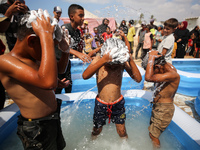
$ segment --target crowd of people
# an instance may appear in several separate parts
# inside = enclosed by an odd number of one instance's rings
[[[7,3],[0,5],[0,13],[4,15],[0,21],[0,32],[5,34],[10,53],[3,55],[6,48],[4,43],[0,40],[1,55],[0,58],[0,78],[1,82],[0,109],[2,109],[5,101],[5,90],[19,107],[21,113],[18,120],[18,126],[17,133],[21,140],[25,149],[63,149],[66,145],[65,141],[63,137],[60,122],[60,110],[61,100],[55,98],[55,94],[61,94],[63,87],[66,93],[71,93],[72,89],[71,68],[70,58],[78,58],[87,63],[91,63],[82,75],[85,80],[96,74],[97,80],[98,94],[95,100],[94,119],[93,117],[94,126],[91,137],[96,138],[101,132],[103,127],[106,123],[106,119],[112,120],[116,125],[117,132],[121,138],[129,138],[125,126],[125,101],[121,93],[121,87],[124,68],[133,80],[139,82],[143,79],[133,59],[138,59],[139,52],[141,48],[142,67],[146,70],[145,81],[155,82],[155,88],[160,90],[155,90],[152,105],[152,114],[149,129],[149,135],[155,147],[160,147],[159,137],[169,124],[172,119],[174,111],[173,98],[179,85],[180,77],[171,63],[171,58],[184,58],[185,55],[191,55],[199,59],[200,41],[199,28],[197,25],[190,33],[187,27],[187,22],[183,21],[178,27],[178,20],[174,18],[167,19],[162,26],[154,26],[154,19],[150,20],[150,24],[142,22],[138,37],[138,44],[133,58],[135,33],[134,20],[130,20],[126,26],[126,21],[122,20],[121,24],[113,32],[109,26],[109,21],[107,18],[103,19],[102,24],[89,31],[88,25],[88,21],[84,19],[84,9],[82,6],[75,4],[70,5],[68,9],[68,15],[71,23],[66,24],[60,19],[62,12],[62,8],[56,5],[53,9],[54,19],[51,20],[48,11],[39,10],[30,12],[24,1],[7,0]],[[167,117],[161,117],[160,113],[169,114]],[[52,23],[55,19],[57,23]]]

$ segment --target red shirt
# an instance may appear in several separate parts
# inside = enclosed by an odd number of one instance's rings
[[[191,39],[188,40],[188,45],[189,47],[193,46],[193,40]]]
[[[102,35],[103,39],[104,37],[104,41],[105,41],[110,38],[112,38],[112,34],[110,33],[111,34],[107,34],[107,32],[104,32]]]

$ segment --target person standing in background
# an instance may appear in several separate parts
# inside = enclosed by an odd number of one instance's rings
[[[138,43],[135,54],[135,59],[138,59],[138,53],[140,49],[141,48],[143,52],[144,35],[145,37],[146,29],[145,30],[146,26],[145,22],[142,22],[141,27],[143,28],[139,31],[138,38]]]
[[[128,31],[128,27],[126,25],[126,21],[124,20],[123,19],[119,27],[119,30],[122,30],[127,37]]]
[[[77,57],[83,61],[84,62],[88,62],[88,63],[92,60],[91,57],[86,54],[82,53],[82,49],[79,47],[81,40],[81,34],[79,28],[78,30],[78,26],[82,26],[82,25],[84,21],[84,9],[82,6],[75,4],[71,4],[68,9],[68,15],[70,19],[70,23],[66,24],[65,24],[61,27],[66,27],[64,28],[68,29],[69,35],[71,36],[70,53],[70,58],[73,58],[73,54],[76,58]],[[65,87],[65,92],[67,93],[71,93],[72,89],[71,69],[71,61],[69,60],[68,66],[66,71],[64,74],[66,75],[63,77],[67,79],[65,80],[70,80],[71,84],[66,88]],[[61,94],[62,89],[59,91]]]
[[[103,23],[96,28],[98,28],[98,32],[100,35],[105,32],[106,32],[109,22],[110,21],[106,18],[104,18],[102,22]]]
[[[92,42],[92,49],[95,49],[100,46],[100,35],[98,33],[98,29],[99,28],[95,27],[93,29],[94,32],[91,34],[95,37],[94,38]]]
[[[53,10],[54,18],[56,18],[58,21],[59,26],[62,26],[64,24],[63,20],[60,19],[62,13],[62,9],[58,6],[54,7],[54,12]]]
[[[9,23],[8,28],[7,28],[2,32],[5,32],[6,39],[9,50],[10,51],[12,50],[15,44],[17,39],[16,35],[17,31],[19,16],[20,16],[28,11],[30,9],[25,5],[25,1],[21,2],[22,1],[8,0],[7,1],[7,3],[1,4],[0,5],[0,17],[4,17],[4,16],[8,18],[10,22]]]
[[[143,49],[142,50],[141,58],[143,61],[143,59],[147,53],[148,52],[151,50],[152,50],[153,42],[153,36],[151,32],[150,33],[151,26],[149,25],[146,26],[146,31],[144,39]]]
[[[176,58],[184,58],[184,57],[186,53],[185,51],[186,45],[188,41],[189,37],[189,30],[187,29],[187,25],[188,25],[187,21],[183,21],[181,24],[180,28],[177,28],[174,33],[177,37],[177,45]]]
[[[60,18],[62,14],[62,10],[59,6],[55,6],[53,10],[54,18],[56,18],[58,21],[58,25],[61,26],[65,23],[60,19]],[[55,45],[56,60],[59,61],[62,55],[62,51],[59,49],[58,45]],[[62,81],[65,81],[67,78],[66,72],[62,74],[58,74],[58,79]],[[55,90],[55,94],[61,94],[61,92],[63,88],[61,87],[57,87]],[[65,87],[65,92],[67,92],[68,88],[69,87]],[[70,80],[69,80],[66,82],[70,82]],[[69,84],[68,86],[70,86]]]
[[[130,46],[131,50],[130,54],[131,52],[131,56],[133,53],[134,42],[135,32],[135,27],[133,26],[134,24],[134,20],[130,20],[129,23],[129,28],[127,38],[128,39]]]

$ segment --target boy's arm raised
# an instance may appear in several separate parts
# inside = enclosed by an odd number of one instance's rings
[[[131,53],[130,55],[129,62],[126,62],[125,64],[125,68],[128,73],[132,79],[133,79],[137,82],[139,83],[142,79],[142,77],[139,70],[136,65],[132,58]]]
[[[2,66],[0,67],[0,71],[4,74],[13,78],[19,81],[20,82],[36,86],[41,88],[48,89],[52,89],[56,87],[57,85],[57,64],[55,55],[53,38],[54,26],[51,25],[50,20],[49,18],[45,19],[43,15],[42,15],[41,19],[37,18],[37,25],[33,22],[32,25],[34,31],[39,38],[41,45],[41,52],[37,50],[35,46],[33,46],[28,50],[35,53],[35,55],[41,56],[41,62],[38,70],[24,63],[14,56],[10,55],[6,55],[2,57],[1,62]],[[37,38],[35,37],[31,37],[31,35],[29,35],[23,40],[27,40],[25,44],[21,46],[28,46],[28,41],[32,38]],[[21,44],[22,43],[19,43],[19,49]],[[31,60],[33,58],[26,58]],[[31,44],[35,45],[35,43]]]
[[[146,81],[153,82],[169,82],[173,81],[178,78],[179,78],[179,76],[175,69],[174,67],[173,69],[173,66],[168,64],[168,63],[164,65],[168,65],[164,68],[168,71],[167,72],[160,74],[161,73],[155,74],[154,69],[154,62],[156,57],[159,57],[158,52],[159,51],[151,51],[149,54],[149,58],[146,70],[145,79]]]
[[[105,54],[101,59],[100,56],[94,58],[94,60],[92,62],[86,69],[83,73],[82,75],[83,79],[88,79],[94,75],[98,69],[102,67],[105,63],[111,61],[112,59],[109,54]]]

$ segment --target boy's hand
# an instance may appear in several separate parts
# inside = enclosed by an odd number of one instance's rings
[[[110,53],[106,53],[108,54],[104,54],[102,58],[103,58],[107,61],[105,62],[111,62],[112,60],[112,55],[111,57]]]
[[[26,5],[18,1],[15,1],[7,10],[5,14],[6,17],[11,18],[13,14],[14,15],[16,13],[22,12],[25,13],[28,9]]]
[[[44,16],[43,10],[39,9],[38,12],[38,14],[34,14],[36,17],[37,15],[36,23],[34,22],[31,23],[32,26],[34,31],[36,34],[37,35],[40,37],[43,35],[47,34],[53,36],[53,32],[54,32],[55,25],[52,26],[50,22],[50,19],[47,15],[46,20]],[[48,13],[47,10],[46,13]]]
[[[90,63],[92,60],[92,58],[86,54],[79,52],[76,56],[80,59],[85,63],[85,62]]]
[[[69,86],[70,85],[70,81],[68,80],[66,80],[66,78],[61,79],[63,80],[58,79],[58,87],[61,88],[65,88]]]
[[[121,30],[118,31],[120,36],[124,37],[125,35],[123,31]]]
[[[61,41],[58,46],[59,46],[59,48],[62,52],[67,53],[69,53],[70,49],[69,47],[70,43],[69,34],[67,29],[64,28],[66,27],[62,27],[63,33],[63,37]]]
[[[161,57],[163,55],[158,54],[158,51],[152,50],[150,51],[149,52],[149,57],[152,57],[150,56],[157,58]]]

